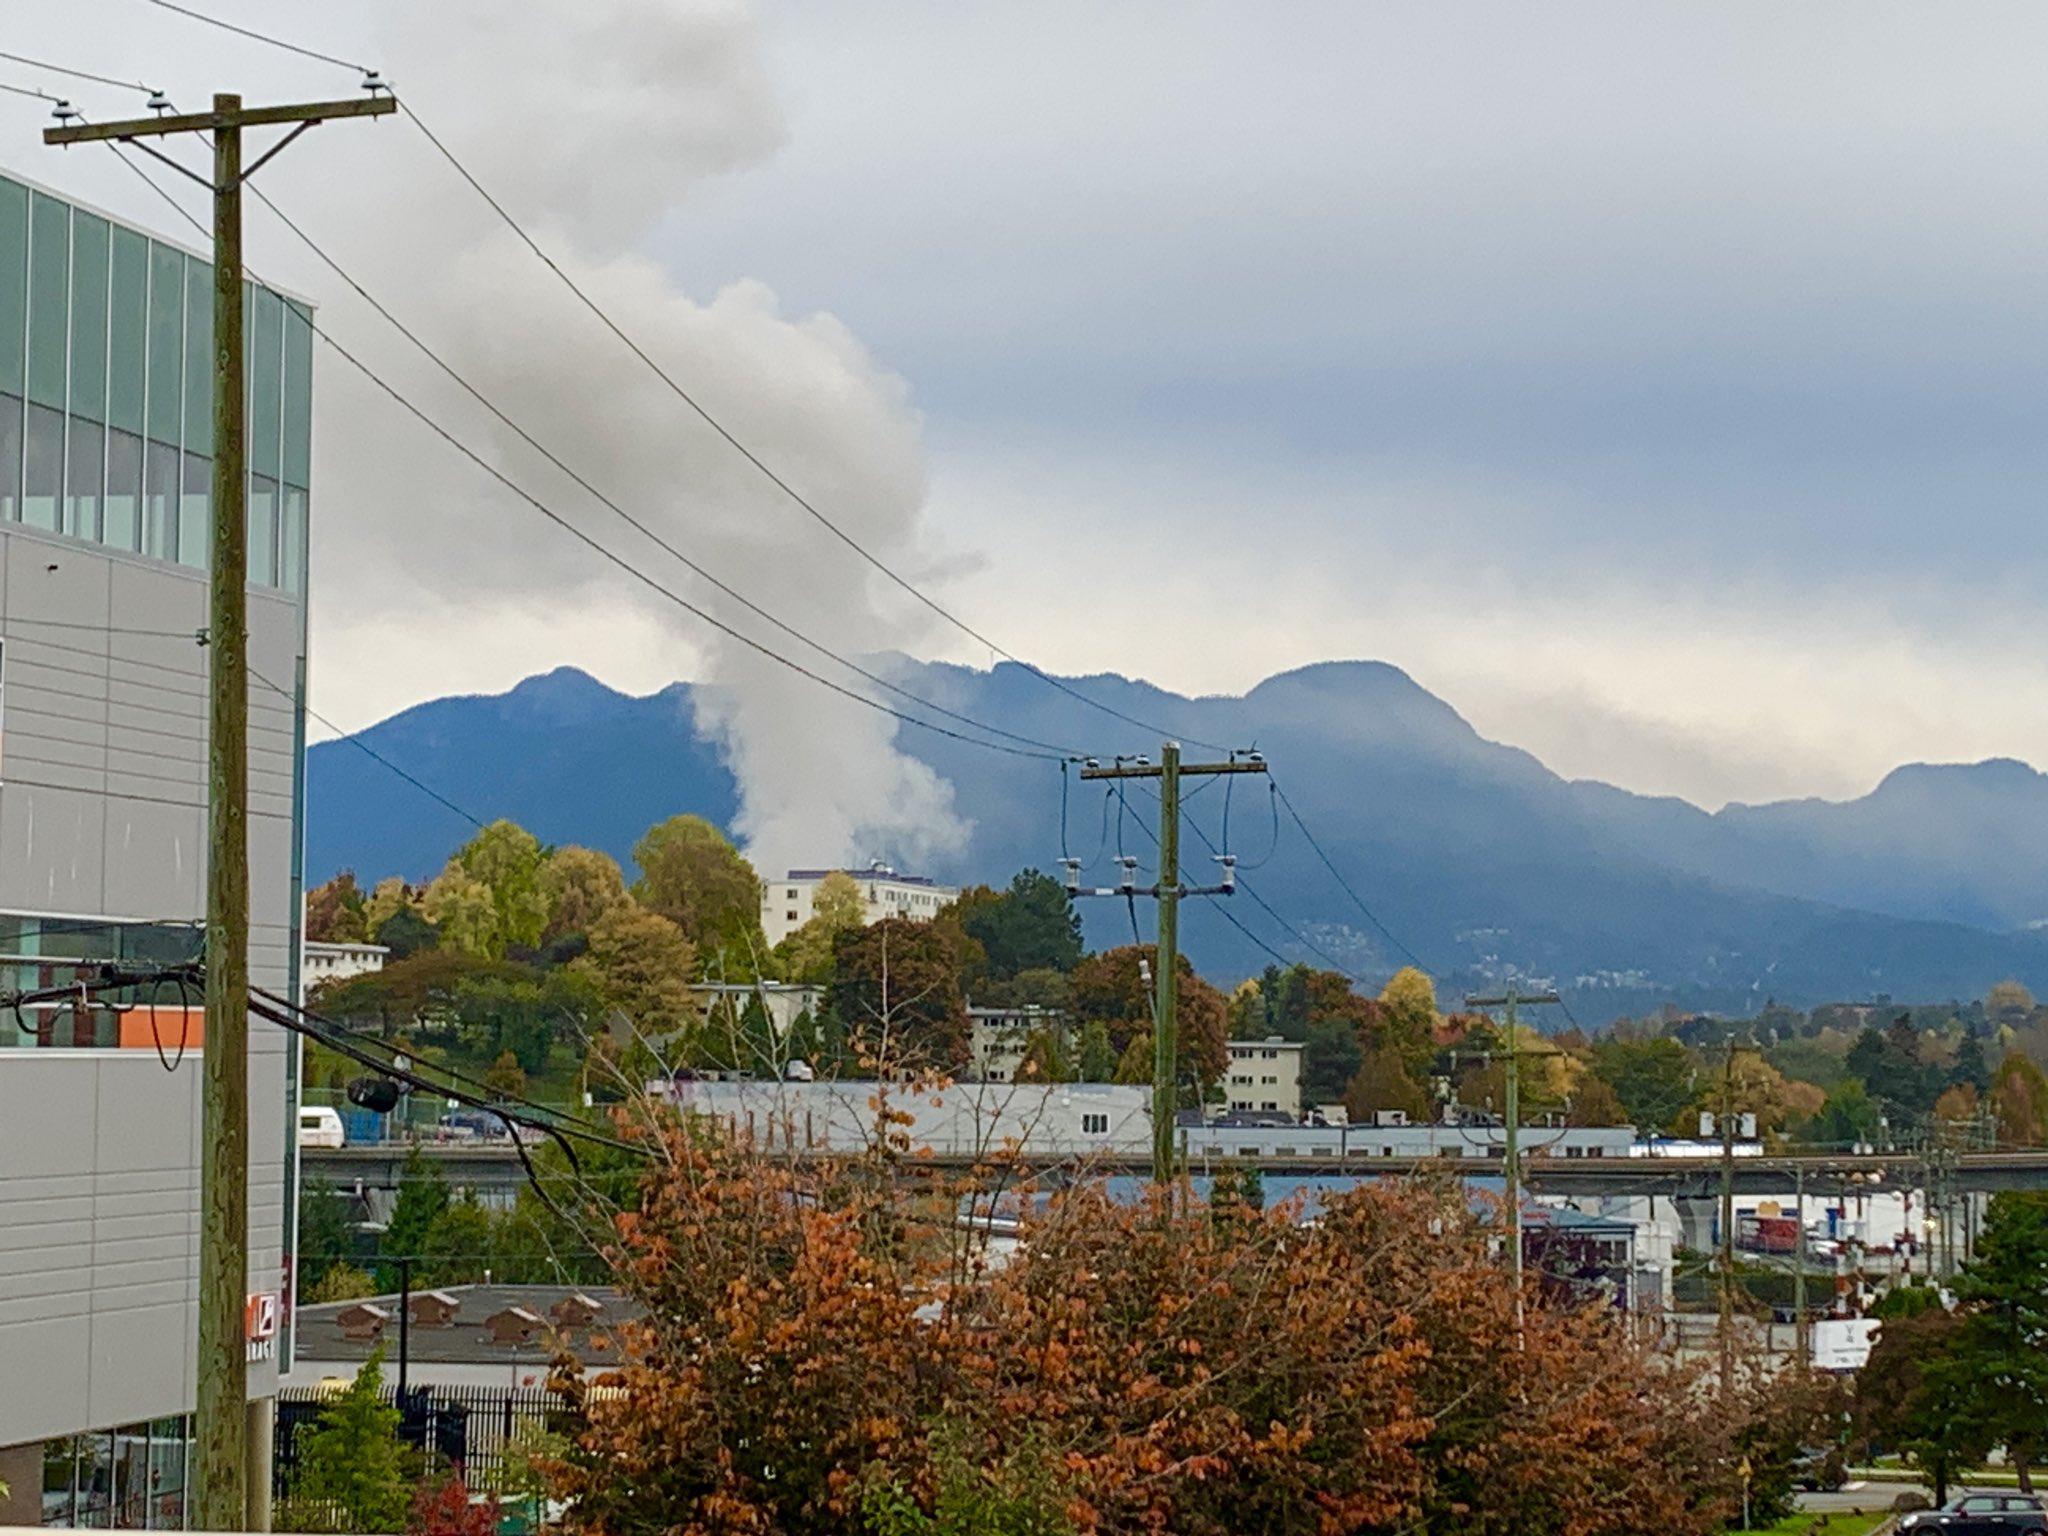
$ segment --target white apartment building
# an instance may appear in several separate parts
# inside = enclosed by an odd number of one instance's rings
[[[373,944],[333,943],[307,940],[302,945],[300,974],[303,991],[308,993],[322,982],[345,979],[382,970],[389,956],[388,947]]]
[[[1063,1012],[1035,1005],[1013,1008],[969,1006],[967,1010],[970,1021],[970,1075],[981,1082],[1002,1083],[1014,1081],[1033,1037],[1043,1030],[1055,1031],[1071,1050]]]
[[[1258,1041],[1228,1041],[1229,1062],[1224,1086],[1231,1112],[1261,1111],[1283,1113],[1298,1120],[1302,1113],[1302,1064],[1305,1045],[1275,1036]]]
[[[844,873],[857,883],[864,901],[864,921],[870,925],[890,917],[927,921],[960,896],[959,888],[940,885],[927,877],[903,874],[876,860],[863,869],[793,869],[781,880],[764,881],[760,923],[769,946],[775,946],[811,919],[816,889],[829,874]]]

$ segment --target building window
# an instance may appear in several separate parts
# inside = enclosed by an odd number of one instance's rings
[[[1270,1049],[1261,1051],[1261,1058],[1267,1060],[1277,1060],[1279,1055],[1278,1051]]]
[[[1261,1104],[1262,1111],[1277,1111],[1279,1107],[1276,1101],[1266,1101]]]
[[[197,924],[110,923],[0,914],[0,990],[37,990],[69,986],[108,961],[173,962],[197,959],[204,930]],[[168,1028],[167,1050],[180,1045],[181,1008],[196,1018],[200,1000],[195,996],[181,998],[175,988],[159,988],[153,997],[145,990],[97,993],[83,1003],[75,996],[0,1013],[0,1048],[109,1049],[132,1043],[146,1049]],[[155,1010],[136,1017],[138,1007]]]
[[[786,921],[793,923],[798,922],[798,913],[794,910],[788,910],[786,913]]]
[[[1081,1120],[1082,1134],[1091,1135],[1106,1135],[1109,1128],[1109,1116],[1105,1113],[1083,1113]]]

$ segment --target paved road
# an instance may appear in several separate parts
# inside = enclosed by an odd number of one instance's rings
[[[1902,1477],[1896,1480],[1853,1479],[1840,1490],[1798,1495],[1798,1508],[1816,1513],[1830,1513],[1857,1510],[1873,1513],[1887,1512],[1897,1494],[1911,1490],[1928,1494],[1929,1490],[1916,1480]]]

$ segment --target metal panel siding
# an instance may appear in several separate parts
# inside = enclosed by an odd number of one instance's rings
[[[0,525],[0,636],[7,640],[7,714],[0,751],[0,910],[131,918],[196,918],[202,913],[205,845],[206,652],[191,642],[54,626],[46,621],[182,631],[203,623],[205,576]],[[0,1051],[0,1381],[50,1380],[52,1391],[0,1392],[0,1445],[191,1410],[197,1279],[199,1053],[167,1075],[151,1048],[126,1052]],[[252,979],[275,990],[290,985],[295,711],[291,700],[252,684]],[[260,1024],[251,1032],[251,1291],[279,1288],[285,1209],[288,1036]],[[288,687],[298,674],[301,616],[293,601],[251,594],[251,664]],[[271,1390],[275,1366],[251,1365],[251,1392]],[[44,786],[59,780],[107,785],[106,793]],[[50,766],[83,756],[97,766]]]

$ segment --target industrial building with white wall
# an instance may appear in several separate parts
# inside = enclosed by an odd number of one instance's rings
[[[0,989],[61,986],[102,962],[192,959],[200,952],[207,843],[207,557],[211,499],[211,269],[205,258],[13,177],[0,176]],[[118,1001],[86,998],[0,1015],[0,1481],[0,1523],[181,1528],[195,1384],[202,1023],[196,996],[161,987]],[[305,565],[311,446],[311,314],[303,302],[252,286],[248,302],[251,980],[288,996],[297,981],[304,788]],[[255,1023],[250,1040],[249,1393],[273,1396],[287,1338],[285,1258],[292,1216],[293,1050],[282,1031]]]

